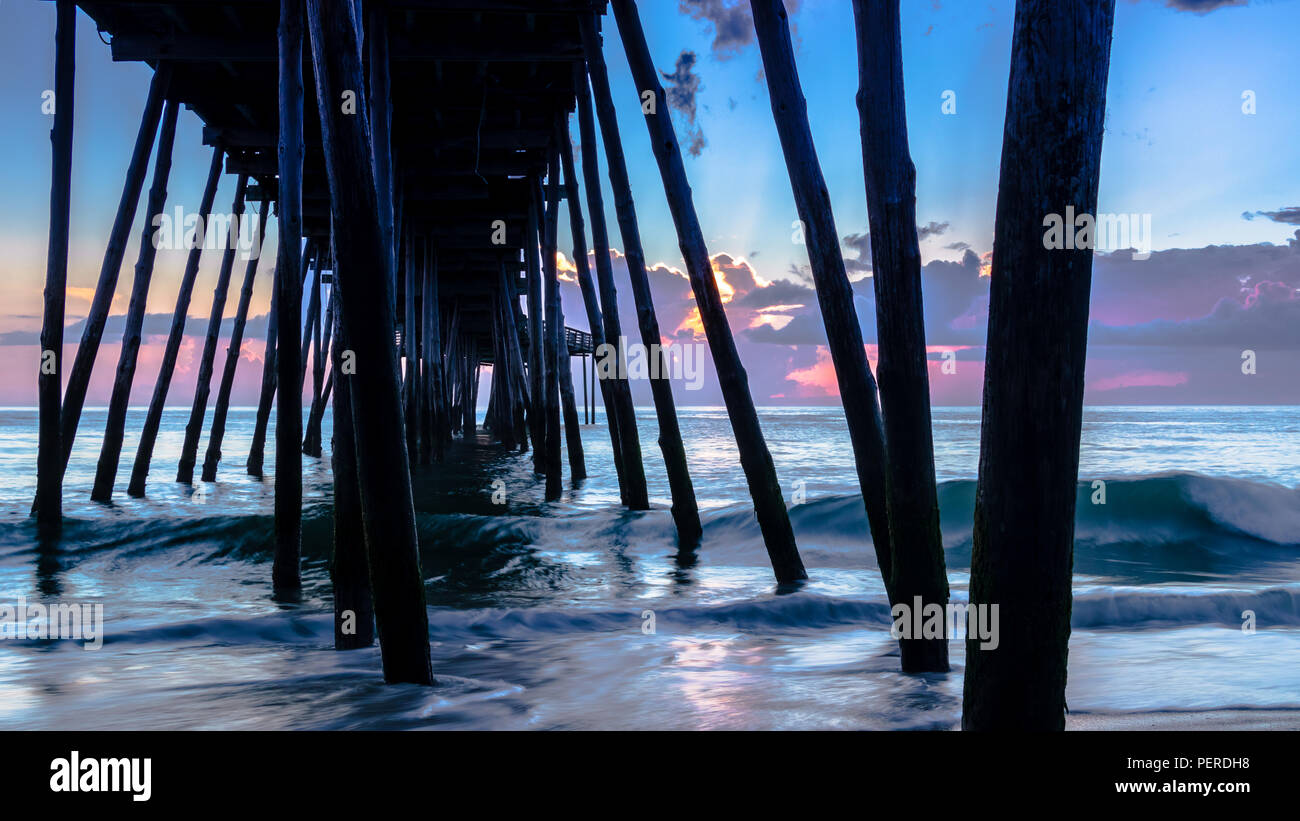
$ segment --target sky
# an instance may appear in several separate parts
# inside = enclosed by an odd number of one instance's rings
[[[1150,219],[1141,242],[1098,252],[1094,265],[1085,401],[1091,404],[1300,404],[1300,49],[1300,1],[1284,0],[1117,0],[1098,211]],[[700,219],[755,401],[761,405],[838,403],[834,376],[764,79],[747,0],[658,0],[639,4],[651,53],[665,80]],[[940,405],[976,405],[980,402],[991,249],[1014,9],[1012,0],[902,0],[902,38],[910,151],[917,170],[917,213],[933,401]],[[42,93],[53,86],[54,5],[36,0],[10,0],[0,10],[0,313],[0,405],[34,405],[48,217],[50,115],[42,113]],[[875,316],[858,120],[856,50],[849,0],[789,0],[798,68],[868,351],[874,366]],[[87,17],[79,14],[67,357],[72,355],[93,291],[148,85],[150,70],[139,64],[115,63]],[[606,52],[663,339],[686,352],[704,344],[663,189],[613,19],[605,18]],[[137,377],[132,404],[147,403],[186,254],[159,251]],[[182,109],[167,205],[196,209],[210,157],[194,114]],[[256,403],[275,242],[273,217],[233,398],[235,405]],[[188,404],[219,255],[205,254],[169,402]],[[87,403],[106,403],[143,223],[143,196],[115,299]],[[602,179],[625,330],[636,328],[608,183]],[[674,384],[679,405],[720,404],[710,359],[705,354],[697,391],[684,379]],[[566,320],[585,328],[566,230],[561,232]],[[223,177],[217,207],[228,210],[235,179]],[[638,402],[650,402],[649,386],[633,383]],[[1253,351],[1254,373],[1243,373],[1243,351]]]

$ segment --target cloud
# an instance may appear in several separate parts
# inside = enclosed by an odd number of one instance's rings
[[[1247,220],[1252,220],[1257,216],[1261,216],[1280,223],[1295,225],[1300,225],[1300,206],[1292,206],[1273,211],[1243,212],[1242,217]]]
[[[710,48],[716,60],[726,60],[738,55],[755,42],[755,33],[749,0],[679,0],[679,11],[695,20],[707,22],[712,26],[714,37]],[[784,0],[787,11],[791,16],[798,11],[801,0]]]
[[[693,71],[697,58],[693,51],[683,50],[677,59],[673,72],[660,72],[669,85],[666,89],[667,102],[670,108],[681,113],[689,125],[687,133],[687,151],[692,156],[699,156],[707,142],[696,120],[697,108],[696,98],[701,86],[700,76]]]
[[[923,241],[932,236],[939,236],[946,232],[951,225],[947,222],[939,223],[931,220],[926,226],[917,226],[918,237],[918,241]]]
[[[1165,0],[1165,6],[1180,11],[1187,11],[1202,15],[1207,14],[1220,8],[1236,6],[1244,6],[1248,5],[1248,0]]]
[[[141,332],[143,337],[155,337],[164,338],[169,334],[172,317],[167,313],[147,313],[144,318]],[[0,333],[0,346],[13,345],[39,344],[41,332],[32,330]],[[103,334],[104,342],[119,341],[125,329],[125,314],[111,315],[106,319]],[[265,338],[268,314],[247,317],[244,333],[244,340]],[[206,335],[207,319],[187,316],[184,332],[187,336],[202,336]],[[84,318],[66,326],[64,332],[65,342],[79,342],[86,323]],[[233,332],[234,317],[224,317],[221,324],[220,336],[227,337]]]
[[[971,248],[970,244],[963,241],[955,241],[944,246],[945,249],[963,251],[970,250]]]
[[[1187,372],[1177,372],[1153,370],[1133,370],[1114,376],[1094,380],[1088,387],[1094,391],[1102,392],[1135,387],[1174,387],[1188,383],[1188,376]]]
[[[1251,287],[1242,289],[1241,299],[1224,298],[1205,316],[1177,321],[1162,319],[1130,326],[1112,326],[1093,322],[1089,336],[1091,344],[1138,346],[1153,345],[1186,348],[1222,347],[1235,349],[1300,350],[1300,290],[1286,283],[1262,280]]]
[[[863,232],[848,235],[842,238],[843,245],[855,251],[857,255],[856,259],[845,258],[844,261],[846,270],[851,273],[856,272],[871,272],[871,245],[869,233]]]

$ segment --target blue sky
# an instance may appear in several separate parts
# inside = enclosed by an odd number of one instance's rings
[[[1151,214],[1153,257],[1146,263],[1099,257],[1093,297],[1094,320],[1145,329],[1154,321],[1212,324],[1235,301],[1244,313],[1229,319],[1260,334],[1223,338],[1212,354],[1180,343],[1097,346],[1115,333],[1094,331],[1089,365],[1091,402],[1210,402],[1216,393],[1214,368],[1228,368],[1246,346],[1285,352],[1224,401],[1298,402],[1294,342],[1273,338],[1270,324],[1299,315],[1300,255],[1284,253],[1299,226],[1257,212],[1294,220],[1284,209],[1300,206],[1300,49],[1300,3],[1289,0],[1117,0],[1098,211]],[[815,301],[782,311],[746,312],[740,306],[785,304],[768,285],[781,280],[806,289],[806,252],[790,238],[796,214],[754,43],[745,41],[745,2],[730,0],[658,0],[640,3],[650,49],[659,69],[671,73],[684,51],[695,55],[695,123],[676,113],[683,144],[696,128],[707,144],[685,162],[706,238],[736,293],[731,319],[751,371],[772,371],[753,391],[760,402],[835,401],[821,377]],[[905,0],[901,7],[910,146],[918,177],[918,223],[933,226],[922,242],[930,344],[958,348],[971,366],[950,390],[935,383],[936,402],[976,404],[983,346],[966,332],[973,316],[979,331],[978,260],[991,250],[1014,3]],[[49,189],[49,117],[40,112],[41,92],[53,86],[53,3],[13,0],[0,5],[0,102],[5,112],[0,161],[0,329],[16,345],[39,326]],[[79,17],[69,323],[85,315],[85,290],[94,284],[148,83],[145,66],[113,63],[87,17]],[[847,0],[792,0],[798,65],[840,235],[862,234],[867,225],[856,103],[857,72],[851,5]],[[606,48],[648,259],[662,264],[655,279],[666,336],[682,328],[690,309],[676,238],[613,19],[605,18]],[[193,113],[182,112],[168,203],[196,207],[209,158]],[[161,251],[148,311],[170,311],[184,255]],[[204,315],[217,260],[206,254],[191,315]],[[868,339],[874,338],[874,307],[867,278],[857,283],[859,315]],[[124,311],[140,226],[128,249],[114,313]],[[34,380],[20,379],[0,399],[14,404],[35,393]],[[252,306],[255,314],[268,309],[269,278],[261,276]],[[218,207],[228,208],[234,179],[226,177],[218,194]],[[956,114],[942,113],[943,93],[955,91]],[[1242,93],[1253,91],[1255,114],[1242,113]],[[780,338],[778,325],[811,334]],[[611,197],[606,198],[616,247]],[[1152,338],[1135,330],[1123,339]]]

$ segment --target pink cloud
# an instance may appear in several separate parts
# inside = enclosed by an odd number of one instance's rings
[[[1099,379],[1093,382],[1091,388],[1098,392],[1134,387],[1174,387],[1188,383],[1188,374],[1184,372],[1149,370],[1136,370],[1124,372],[1116,376]]]

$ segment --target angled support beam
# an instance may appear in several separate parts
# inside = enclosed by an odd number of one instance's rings
[[[570,477],[573,482],[578,482],[587,478],[586,468],[572,377],[572,361],[565,345],[561,341],[557,364],[564,432],[570,471]],[[562,299],[557,295],[557,312],[556,321],[563,335],[564,325]]]
[[[230,398],[243,343],[243,336],[251,299],[255,277],[260,258],[260,250],[270,207],[269,203],[263,203],[257,225],[254,241],[256,251],[247,262],[220,383],[201,476],[203,482],[214,482],[222,454],[221,448],[223,443]]]
[[[245,200],[247,177],[241,175],[237,180],[227,242],[216,282],[203,349],[200,360],[190,416],[186,427],[176,481],[188,485],[193,484],[193,474],[210,391],[215,357],[238,241],[240,225],[244,220]]]
[[[571,139],[566,132],[561,141],[561,156],[568,199],[571,232],[573,244],[571,249],[594,347],[599,347],[605,343],[603,320],[588,259],[585,226],[579,194]],[[624,441],[614,411],[613,381],[602,381],[601,388],[606,408],[611,447],[621,497],[625,503],[628,497],[627,482],[624,476]],[[587,383],[585,367],[582,371],[584,410],[588,424],[591,416],[587,406]],[[575,72],[575,79],[580,76],[585,83],[585,73]],[[592,178],[588,176],[585,181],[590,186]]]
[[[271,304],[268,322],[261,387],[253,437],[246,466],[247,473],[252,476],[261,477],[263,473],[266,437],[270,415],[278,384],[278,355],[279,322],[278,299],[279,294],[278,277],[278,260],[277,256],[277,275],[273,278]],[[319,251],[317,240],[309,239],[302,252],[299,282],[304,283],[309,270]]]
[[[176,302],[161,365],[140,439],[127,492],[132,497],[144,496],[152,456],[166,401],[183,337],[194,286],[205,243],[200,236],[196,236],[194,246],[189,251]],[[209,223],[221,174],[222,150],[218,148],[213,150],[213,156],[199,209],[201,224],[206,227]]]
[[[725,311],[695,208],[667,101],[645,39],[635,4],[629,0],[612,0],[615,17],[636,86],[651,92],[658,103],[654,112],[645,118],[700,316],[709,345],[762,534],[775,573],[779,582],[795,582],[806,578],[771,456],[766,443]]]
[[[609,173],[642,342],[648,352],[657,350],[661,337],[649,281],[632,191],[600,41],[592,19],[584,17],[580,22],[588,54],[587,62],[609,168]],[[659,442],[669,480],[679,544],[692,547],[699,541],[702,531],[695,495],[687,464],[670,381],[666,379],[651,379],[651,389],[660,433]],[[589,197],[600,190],[594,146],[595,134],[587,91],[587,79],[579,83],[578,105],[584,144],[589,141],[593,148],[583,154],[589,177]],[[606,381],[613,364],[615,384],[625,384],[623,359],[626,355],[619,325],[610,325],[611,311],[605,311],[607,339],[615,350],[597,353],[598,369]],[[615,296],[607,247],[603,253],[598,242],[596,263],[602,280],[602,299],[614,304]],[[636,426],[629,393],[620,422]],[[668,374],[660,351],[659,374]],[[614,363],[608,362],[611,355],[616,358]],[[593,222],[596,205],[593,201]]]
[[[61,418],[62,470],[66,472],[90,378],[117,283],[128,237],[138,204],[148,161],[162,114],[164,99],[170,80],[170,64],[162,63],[154,73],[118,207],[90,309],[64,394]]]
[[[110,502],[119,465],[127,411],[138,357],[142,329],[157,250],[154,238],[154,227],[165,206],[179,107],[177,100],[169,100],[165,107],[158,143],[153,180],[147,204],[145,226],[142,232],[139,251],[125,323],[113,389],[110,400],[105,431],[91,495],[93,501]]]

